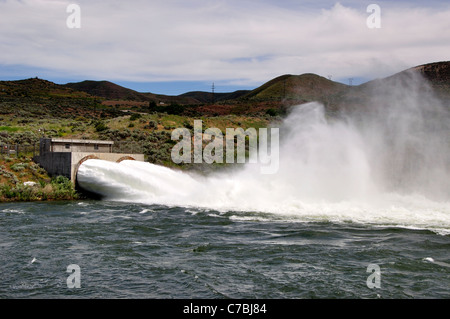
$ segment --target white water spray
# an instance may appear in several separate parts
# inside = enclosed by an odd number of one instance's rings
[[[427,90],[423,91],[423,82],[415,75],[407,74],[407,79],[393,80],[386,85],[374,88],[373,99],[368,102],[366,111],[344,115],[336,119],[327,119],[323,105],[312,103],[296,106],[280,128],[280,170],[274,175],[261,175],[258,164],[248,164],[232,172],[213,174],[207,177],[194,175],[143,162],[125,161],[120,164],[96,160],[88,160],[81,165],[78,174],[78,182],[83,188],[102,195],[111,200],[127,201],[174,206],[185,206],[229,211],[266,212],[306,221],[322,221],[353,222],[377,225],[389,225],[434,230],[445,234],[450,233],[450,112]]]

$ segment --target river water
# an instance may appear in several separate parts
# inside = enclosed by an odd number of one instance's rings
[[[211,210],[108,201],[75,201],[43,203],[9,203],[0,205],[0,298],[255,298],[450,298],[450,242],[448,234],[440,234],[430,230],[378,225],[366,225],[349,221],[303,221],[291,216],[266,213]],[[73,280],[74,271],[67,272],[70,265],[77,265],[79,277]],[[378,265],[380,273],[372,272],[368,265]],[[79,288],[72,288],[77,281]]]

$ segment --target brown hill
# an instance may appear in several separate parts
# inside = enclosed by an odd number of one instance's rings
[[[14,97],[18,98],[22,97],[26,97],[69,98],[67,97],[76,98],[82,98],[93,97],[85,92],[81,92],[66,86],[57,84],[46,80],[36,78],[13,81],[0,81],[0,97]]]
[[[415,67],[413,70],[419,72],[430,82],[432,86],[438,94],[442,97],[446,99],[450,99],[450,60],[445,62],[440,62],[427,64]]]
[[[72,117],[76,116],[97,117],[111,112],[106,110],[104,114],[103,111],[98,109],[100,101],[97,97],[89,95],[88,93],[75,90],[71,88],[38,78],[31,78],[29,79],[14,81],[0,81],[0,114],[9,114],[18,115],[31,118],[36,117],[48,116],[55,117]]]
[[[80,82],[66,84],[66,86],[75,90],[82,91],[94,96],[102,97],[107,100],[118,101],[148,102],[152,101],[157,103],[162,102],[168,104],[172,103],[187,104],[195,104],[200,102],[195,99],[190,97],[161,95],[150,93],[144,93],[129,89],[108,81],[95,81],[88,80]]]
[[[412,68],[413,69],[423,74],[425,78],[427,78],[430,82],[434,84],[438,84],[448,86],[450,86],[450,61],[442,61],[444,62],[439,62],[422,65]]]
[[[108,81],[95,81],[87,80],[82,82],[72,83],[68,83],[64,85],[78,91],[82,91],[95,96],[102,97],[109,100],[123,100],[144,101],[149,101],[149,98],[142,94],[133,90],[123,87]]]
[[[331,94],[335,94],[347,88],[347,85],[332,81],[318,75],[307,73],[308,74],[296,75],[290,75],[292,74],[283,75],[273,79],[248,93],[248,94],[243,97],[250,100],[291,100],[302,101],[323,100],[324,97]]]

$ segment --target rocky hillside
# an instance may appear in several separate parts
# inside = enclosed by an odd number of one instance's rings
[[[445,62],[441,62],[426,64],[412,68],[417,71],[422,73],[430,82],[434,84],[441,85],[450,86],[450,62],[449,61]]]
[[[449,61],[445,62],[440,62],[427,64],[416,67],[412,69],[421,73],[432,85],[438,94],[442,96],[443,98],[450,99],[450,62]]]

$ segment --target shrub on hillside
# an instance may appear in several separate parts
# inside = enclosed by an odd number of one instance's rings
[[[130,121],[134,121],[142,117],[141,116],[141,115],[137,113],[135,113],[130,116]]]
[[[95,130],[98,132],[100,132],[104,131],[108,129],[108,127],[103,121],[99,121],[94,123]]]

